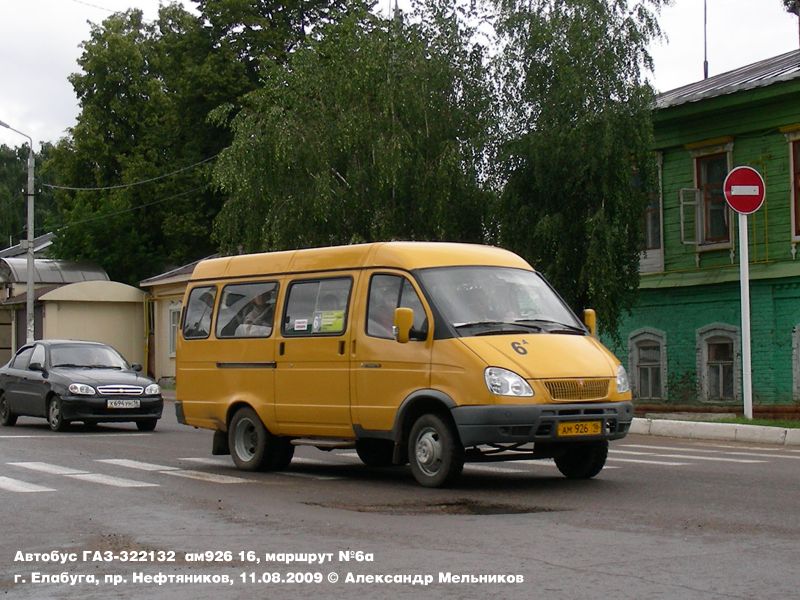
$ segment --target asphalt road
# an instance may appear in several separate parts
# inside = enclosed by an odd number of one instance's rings
[[[155,433],[141,434],[130,424],[88,430],[78,426],[63,434],[50,433],[43,420],[20,418],[16,428],[0,428],[0,595],[11,598],[349,598],[519,598],[576,599],[617,598],[744,599],[797,598],[800,582],[800,449],[635,436],[613,443],[607,467],[594,481],[574,482],[563,479],[551,462],[468,465],[461,483],[453,489],[431,490],[418,487],[407,468],[373,469],[363,466],[353,452],[299,449],[288,472],[247,474],[234,469],[229,458],[210,456],[211,433],[176,424],[170,403]]]

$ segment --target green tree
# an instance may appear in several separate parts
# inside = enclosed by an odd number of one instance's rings
[[[642,241],[642,216],[654,179],[651,113],[653,92],[642,76],[645,68],[652,68],[646,45],[660,33],[655,15],[664,0],[499,0],[498,30],[503,44],[500,57],[506,106],[506,141],[500,163],[505,184],[500,205],[498,231],[501,243],[522,254],[538,269],[542,271],[576,310],[591,306],[597,309],[602,329],[616,335],[620,314],[633,305],[638,284],[638,264]]]
[[[471,33],[466,20],[441,1],[419,7],[421,18],[410,24],[402,18],[384,19],[371,12],[367,4],[352,5],[346,13],[315,30],[311,39],[288,55],[287,62],[266,61],[261,68],[262,87],[246,97],[244,109],[231,121],[235,139],[216,164],[215,180],[229,197],[216,223],[215,233],[224,251],[279,249],[395,238],[482,241],[490,194],[481,183],[481,162],[494,119],[492,98],[487,89],[484,49],[470,42]]]
[[[4,145],[0,147],[0,248],[16,244],[26,237],[27,211],[27,167],[28,149],[27,145],[11,148]],[[53,209],[54,200],[52,191],[41,186],[41,181],[46,178],[45,166],[52,151],[52,145],[44,142],[34,156],[35,164],[35,177],[34,188],[35,192],[34,205],[35,236],[44,233],[44,221],[50,214]]]
[[[113,188],[87,191],[65,190],[58,191],[58,210],[49,223],[60,231],[55,245],[60,256],[93,261],[105,267],[113,279],[134,283],[171,265],[184,263],[215,251],[210,238],[211,223],[222,205],[222,197],[209,186],[211,164],[196,164],[216,155],[229,141],[228,131],[206,121],[207,114],[220,103],[233,101],[254,87],[244,67],[232,53],[217,47],[199,18],[174,5],[160,8],[158,21],[145,23],[139,10],[115,14],[93,28],[79,62],[82,71],[70,77],[82,110],[69,137],[59,143],[50,162],[51,181],[74,188]],[[146,184],[117,187],[159,177],[191,165],[197,166]]]

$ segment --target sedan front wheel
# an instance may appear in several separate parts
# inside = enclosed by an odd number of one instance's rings
[[[62,402],[61,398],[53,395],[48,406],[48,423],[51,430],[58,432],[66,430],[69,424],[70,423],[63,418]]]

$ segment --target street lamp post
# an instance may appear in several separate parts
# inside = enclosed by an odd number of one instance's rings
[[[32,137],[12,127],[0,120],[0,126],[13,131],[27,138],[29,142],[29,149],[27,165],[27,234],[25,243],[27,260],[26,291],[26,343],[31,343],[34,339],[34,245],[33,241],[34,235],[34,174],[35,164]]]

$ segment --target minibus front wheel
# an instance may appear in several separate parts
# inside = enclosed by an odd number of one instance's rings
[[[410,432],[408,446],[408,454],[411,471],[418,483],[426,487],[440,487],[450,484],[460,476],[464,463],[464,451],[457,434],[451,423],[437,414],[428,413],[420,416],[414,423]]]
[[[288,439],[275,436],[268,431],[255,411],[248,407],[243,407],[236,412],[230,422],[228,430],[228,437],[230,453],[235,464],[240,470],[252,471],[281,470],[288,466],[293,456],[294,448]]]
[[[599,474],[606,462],[608,451],[608,440],[594,442],[569,444],[565,449],[554,456],[555,463],[560,472],[569,479],[589,479]]]

